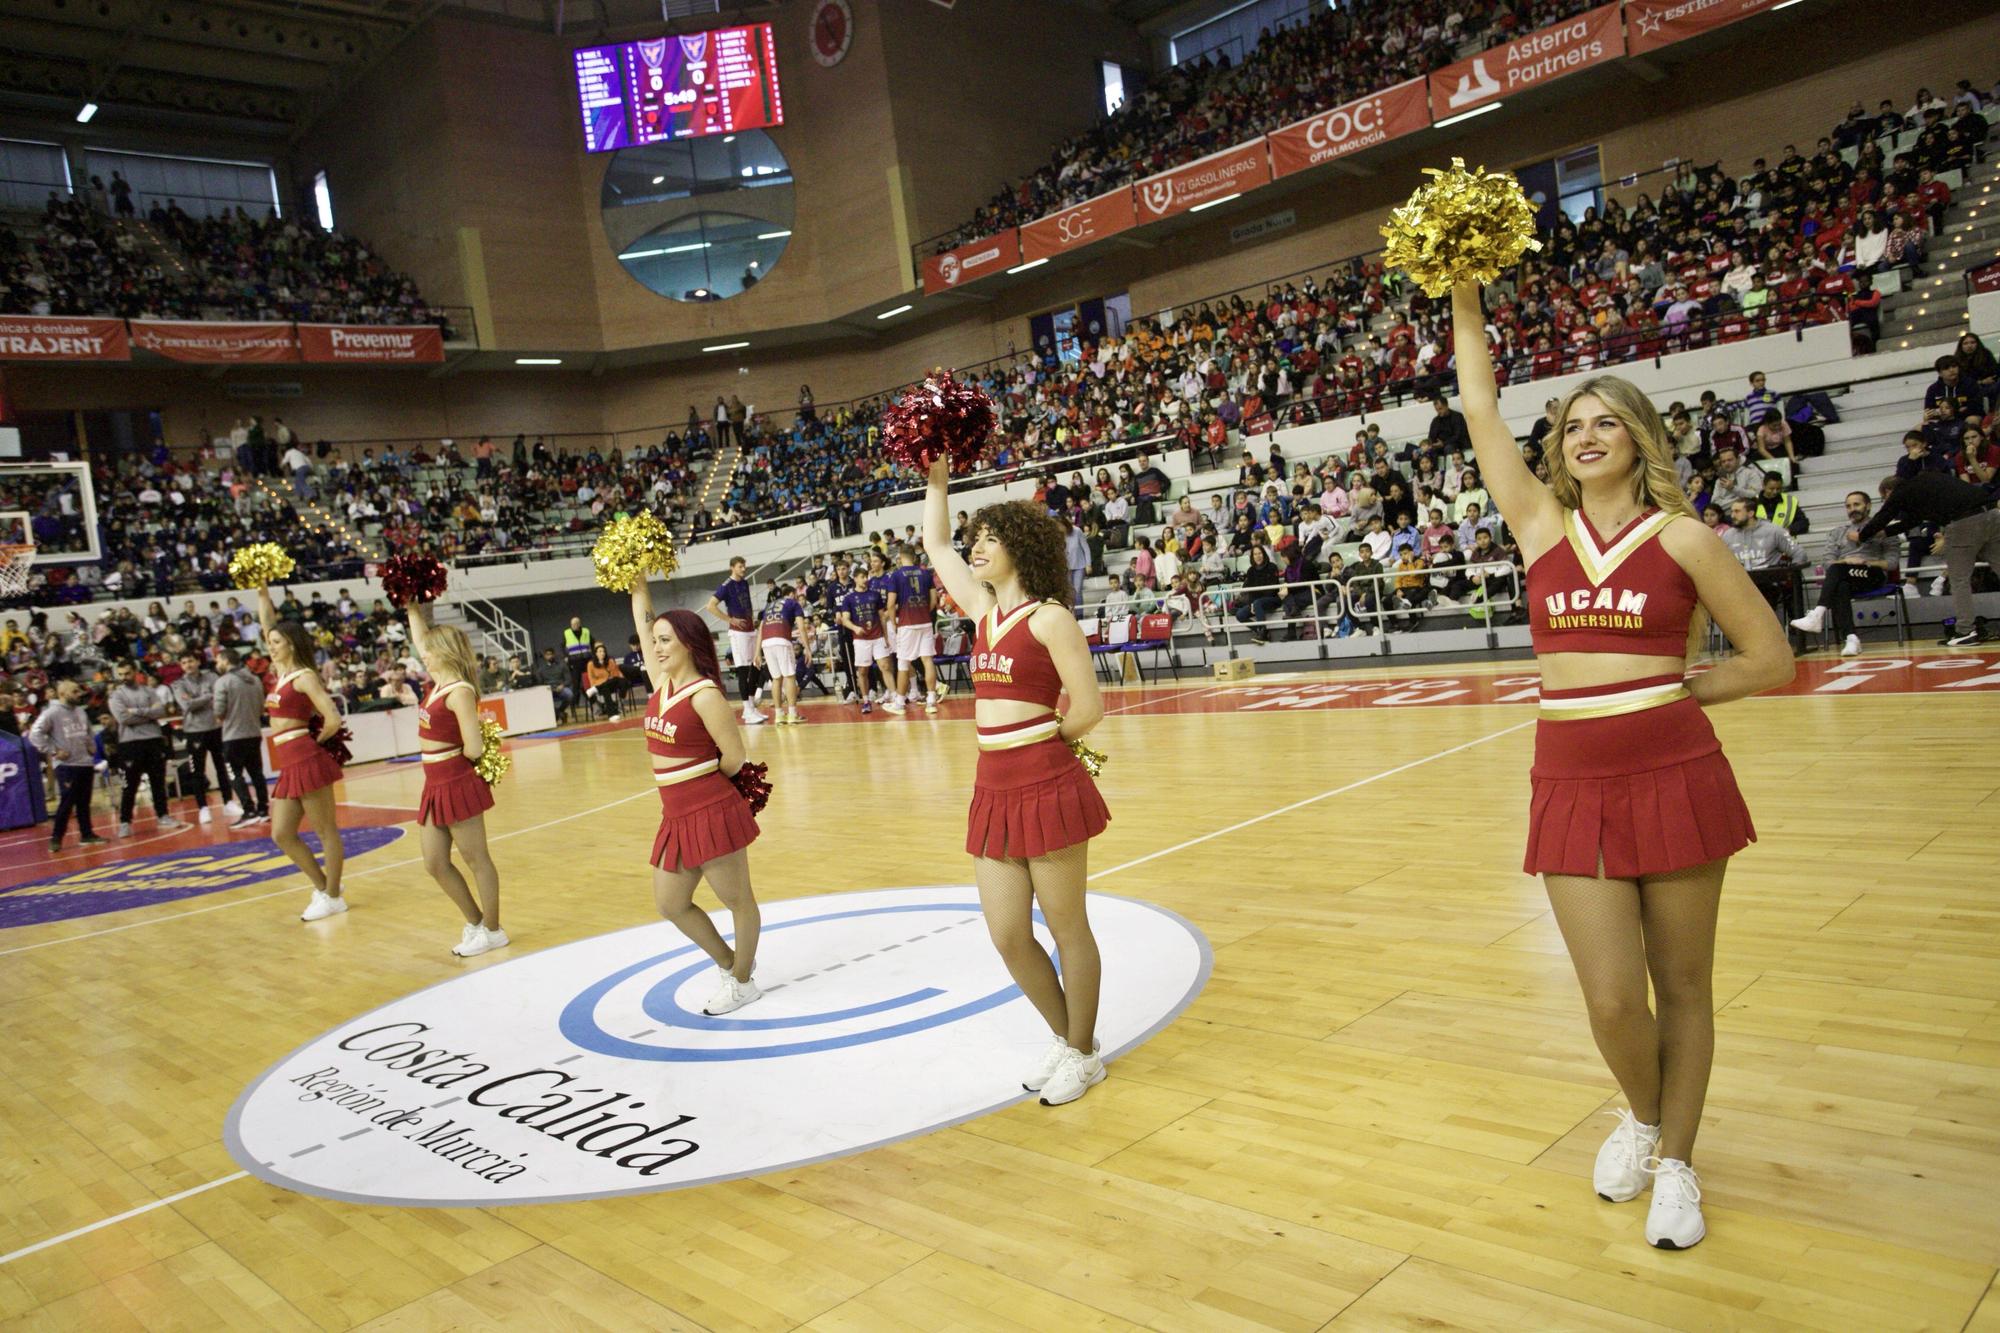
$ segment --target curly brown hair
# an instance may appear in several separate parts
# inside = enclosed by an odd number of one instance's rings
[[[1032,500],[995,503],[981,509],[971,518],[970,531],[976,535],[984,529],[1006,549],[1013,562],[1022,588],[1034,599],[1055,601],[1066,607],[1073,603],[1073,591],[1069,578],[1065,535],[1062,525]]]

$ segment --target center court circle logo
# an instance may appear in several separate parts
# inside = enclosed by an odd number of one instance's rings
[[[714,984],[714,966],[669,926],[655,922],[477,969],[363,1015],[305,1044],[253,1081],[230,1111],[224,1139],[241,1166],[270,1183],[327,1198],[417,1206],[477,1206],[600,1198],[686,1187],[806,1165],[950,1126],[1024,1099],[1018,1080],[1046,1045],[1046,1029],[992,951],[973,888],[939,886],[815,896],[765,905],[757,975],[767,998],[721,1019],[698,1012]],[[1140,1045],[1184,1010],[1204,986],[1213,961],[1205,936],[1179,916],[1143,901],[1093,894],[1090,907],[1105,965],[1099,1040],[1108,1059]]]

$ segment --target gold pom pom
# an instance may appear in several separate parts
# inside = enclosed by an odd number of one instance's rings
[[[596,575],[601,585],[614,592],[629,592],[636,581],[654,574],[670,577],[678,565],[678,556],[670,529],[651,512],[642,511],[636,514],[615,519],[606,526],[593,548],[592,557]]]
[[[1512,173],[1466,169],[1463,160],[1454,156],[1450,169],[1425,168],[1435,180],[1417,189],[1380,230],[1386,239],[1385,264],[1408,274],[1431,297],[1443,296],[1462,277],[1488,284],[1527,251],[1542,249],[1535,237],[1535,210]]]
[[[295,569],[295,561],[282,547],[274,543],[257,543],[239,549],[232,554],[229,569],[234,586],[240,589],[253,589],[284,581]]]
[[[480,733],[484,747],[481,756],[473,765],[478,776],[490,786],[497,785],[511,768],[511,758],[502,747],[503,733],[498,723],[483,717],[480,724]]]
[[[1086,741],[1079,739],[1066,741],[1067,746],[1083,765],[1090,777],[1094,779],[1099,776],[1108,759],[1105,753],[1092,747]],[[1058,723],[1062,721],[1063,715],[1059,711],[1054,715]]]

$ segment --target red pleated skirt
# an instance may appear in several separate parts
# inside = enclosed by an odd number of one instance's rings
[[[980,751],[970,809],[966,850],[972,856],[1003,859],[1043,856],[1097,836],[1107,827],[1111,815],[1095,784],[1079,760],[1059,737],[1010,749]]]
[[[1539,721],[1537,728],[1528,841],[1523,867],[1527,873],[1626,879],[1669,873],[1731,856],[1757,839],[1750,813],[1702,706],[1690,696],[1658,707],[1606,717]],[[1626,682],[1593,690],[1543,691],[1543,698],[1581,698],[1628,689],[1641,682]]]
[[[652,852],[651,865],[670,871],[691,869],[750,845],[760,833],[747,801],[730,781],[719,773],[711,773],[660,789],[662,816]]]
[[[271,792],[273,799],[298,799],[332,785],[343,777],[342,765],[315,739],[308,737],[302,740],[280,742],[275,749],[279,759],[277,778]]]
[[[495,805],[491,786],[481,778],[471,762],[461,754],[442,761],[424,764],[424,785],[420,799],[418,824],[447,827],[483,814]]]

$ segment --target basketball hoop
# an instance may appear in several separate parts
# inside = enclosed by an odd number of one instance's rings
[[[0,543],[0,597],[11,597],[23,595],[28,591],[32,576],[36,548],[33,544],[11,543]]]

